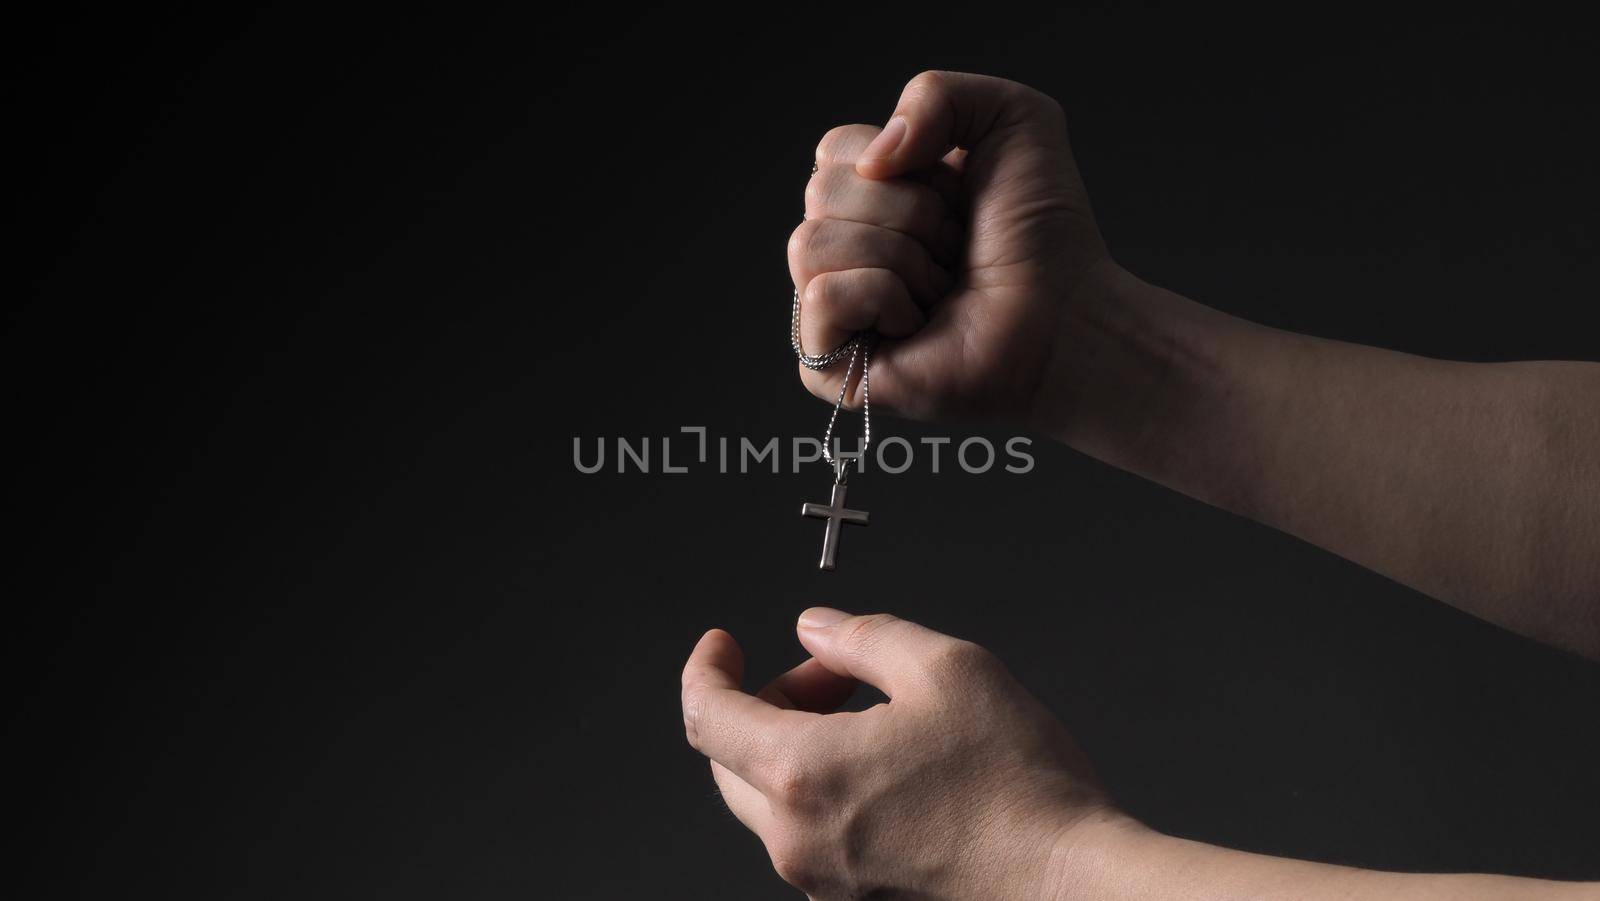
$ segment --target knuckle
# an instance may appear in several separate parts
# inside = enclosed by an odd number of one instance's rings
[[[869,652],[881,638],[883,632],[898,620],[894,615],[878,613],[856,617],[843,634],[843,643],[852,653],[861,654]]]
[[[863,129],[869,129],[873,127],[857,124],[835,126],[826,132],[816,147],[815,158],[819,164],[840,160],[844,155],[844,151],[852,141],[859,140]]]
[[[773,799],[787,807],[805,809],[815,800],[816,779],[813,770],[803,762],[795,759],[789,759],[776,764],[769,777],[770,789]]]
[[[841,797],[845,780],[845,770],[840,760],[826,751],[818,752],[824,745],[808,735],[799,737],[794,750],[773,763],[767,775],[767,789],[769,798],[787,811],[805,816],[824,810]]]
[[[1060,102],[1051,96],[1032,88],[1022,87],[1022,96],[1019,103],[1032,111],[1035,116],[1054,122],[1064,123],[1066,119],[1065,111]]]
[[[837,206],[837,197],[842,178],[846,171],[843,167],[829,164],[821,166],[818,170],[807,182],[804,193],[805,205],[808,214],[816,216],[825,216]]]
[[[812,857],[803,843],[788,835],[783,835],[773,840],[767,849],[774,870],[781,879],[798,889],[808,892],[818,886],[818,872],[813,862]]]
[[[805,208],[808,214],[820,215],[825,208],[826,193],[824,183],[825,176],[823,173],[827,170],[819,170],[819,172],[811,177],[806,184],[803,194]]]
[[[1063,121],[1066,119],[1066,114],[1065,109],[1060,102],[1055,97],[1036,91],[1032,91],[1038,98],[1043,110],[1050,115]]]
[[[834,151],[847,134],[849,126],[836,126],[826,131],[816,146],[814,156],[819,165],[832,159]]]
[[[803,298],[803,313],[811,313],[825,320],[831,318],[839,299],[839,289],[837,273],[819,273],[808,282]]]
[[[905,87],[903,95],[927,99],[936,99],[942,96],[948,88],[949,73],[937,70],[925,70],[912,78]]]
[[[788,254],[791,261],[798,262],[804,260],[811,251],[821,223],[817,220],[805,220],[792,232],[788,244]]]
[[[963,683],[987,676],[994,670],[997,661],[988,650],[973,642],[960,639],[951,639],[941,643],[928,662],[933,675],[938,679]]]
[[[1021,112],[1028,118],[1065,121],[1065,113],[1059,102],[1053,97],[1033,87],[1018,82],[1002,81],[1003,91],[1000,95],[1005,106]]]

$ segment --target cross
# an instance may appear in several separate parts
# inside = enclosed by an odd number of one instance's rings
[[[827,519],[822,555],[819,565],[820,570],[833,570],[835,566],[835,556],[842,523],[868,525],[868,512],[845,508],[846,486],[841,480],[833,484],[830,504],[805,503],[802,508],[803,516]]]

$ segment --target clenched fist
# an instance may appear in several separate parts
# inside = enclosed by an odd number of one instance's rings
[[[842,126],[829,131],[816,150],[816,170],[805,191],[806,218],[788,243],[789,266],[801,303],[801,340],[806,353],[823,354],[862,329],[874,330],[883,338],[873,358],[872,400],[903,415],[924,419],[950,416],[1028,420],[1064,324],[1063,310],[1077,298],[1098,292],[1114,273],[1071,154],[1063,112],[1052,99],[1019,83],[978,75],[926,71],[906,85],[894,115],[882,129],[865,125]],[[838,397],[844,366],[821,371],[800,370],[807,388],[827,401]]]

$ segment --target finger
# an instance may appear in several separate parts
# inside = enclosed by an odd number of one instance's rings
[[[922,339],[919,334],[911,339],[873,339],[866,352],[870,352],[870,381],[859,364],[852,369],[844,362],[822,370],[813,370],[797,363],[797,370],[803,386],[814,396],[831,404],[839,401],[847,371],[851,375],[849,389],[843,392],[843,405],[848,410],[861,411],[870,392],[872,407],[915,419],[929,419],[933,413],[927,399],[940,396],[924,389],[929,382],[925,375],[929,362],[921,351]]]
[[[954,225],[954,219],[939,193],[928,185],[905,179],[878,181],[862,178],[851,165],[830,164],[821,168],[809,181],[805,190],[806,218],[847,220],[882,227],[914,237],[936,255],[943,251],[947,242],[945,228]]]
[[[950,275],[936,263],[922,244],[907,235],[886,228],[849,221],[826,219],[808,219],[800,224],[791,237],[788,247],[788,259],[794,283],[804,296],[807,283],[818,274],[856,269],[889,269],[899,276],[919,306],[926,307],[943,296],[953,283]]]
[[[803,387],[815,397],[831,404],[841,402],[845,409],[858,411],[863,408],[869,388],[862,378],[859,366],[852,372],[849,389],[843,391],[847,365],[843,363],[824,370],[814,370],[802,365],[797,367]],[[875,402],[882,406],[886,406],[877,394],[878,388],[871,388]]]
[[[947,306],[928,312],[926,324],[909,337],[873,339],[870,348],[870,395],[872,408],[915,420],[931,420],[949,409],[941,407],[941,400],[950,397],[961,374],[959,369],[952,370],[947,361],[959,358],[965,350],[966,330],[962,321],[954,318]],[[818,372],[796,364],[802,385],[814,396],[831,404],[839,399],[847,365],[842,362]],[[850,390],[845,393],[844,406],[858,412],[863,408],[867,390],[859,364],[852,374]],[[810,338],[804,346],[811,350]]]
[[[820,714],[832,713],[850,699],[858,684],[855,679],[832,672],[813,657],[778,676],[758,694],[780,707],[793,708]]]
[[[818,169],[831,164],[853,165],[859,154],[869,146],[882,129],[877,126],[861,124],[853,124],[833,128],[826,133],[817,146],[815,153],[815,159]]]
[[[900,337],[915,333],[923,325],[924,317],[900,277],[888,269],[852,269],[843,271],[820,273],[810,280],[801,299],[800,321],[802,347],[819,354],[839,345],[857,331],[874,330],[885,336]]]
[[[783,710],[741,691],[739,685],[743,672],[743,655],[731,635],[716,628],[703,635],[690,657],[682,675],[682,704],[686,735],[691,745],[760,789],[763,766],[777,758],[790,743],[790,737],[806,714]]]
[[[885,614],[854,616],[831,608],[817,607],[802,613],[797,624],[797,633],[801,642],[816,659],[834,673],[867,682],[891,697],[911,691],[924,682],[943,654],[967,643],[908,621]]]
[[[712,775],[725,804],[738,820],[754,833],[764,838],[770,831],[774,819],[769,802],[759,791],[721,764],[713,760],[710,764]]]
[[[892,178],[911,171],[927,169],[954,148],[971,149],[987,135],[1010,127],[1053,108],[1059,109],[1048,97],[1026,86],[1003,79],[963,73],[929,71],[916,76],[905,87],[892,118],[867,148],[859,151],[855,164],[862,176],[878,179]]]
[[[906,180],[929,186],[944,202],[946,209],[956,216],[959,225],[967,213],[967,200],[963,177],[967,153],[962,148],[954,148],[937,164],[918,171],[905,173]],[[813,180],[833,166],[853,167],[859,155],[883,129],[869,125],[847,125],[834,128],[825,135],[815,151],[816,163],[812,175]],[[948,223],[941,227],[940,239],[934,247],[935,256],[944,264],[952,265],[960,261],[960,240],[952,241]]]

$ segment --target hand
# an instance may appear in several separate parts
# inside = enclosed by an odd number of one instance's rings
[[[1068,838],[1086,820],[1105,821],[1111,808],[1082,753],[1060,723],[1019,685],[993,656],[980,647],[887,615],[851,616],[825,607],[802,613],[796,633],[813,657],[781,676],[754,696],[742,692],[743,655],[729,633],[712,629],[697,644],[683,672],[683,711],[689,743],[712,759],[711,770],[732,812],[765,843],[779,876],[814,898],[917,897],[1001,899],[1055,897]],[[860,713],[833,713],[852,693],[858,679],[880,688],[890,700]]]
[[[1062,111],[1052,99],[1018,83],[967,73],[925,72],[909,82],[887,127],[843,126],[829,131],[816,150],[817,170],[806,187],[806,221],[792,234],[788,254],[792,277],[801,298],[801,339],[806,352],[820,355],[859,330],[875,329],[884,339],[874,353],[870,387],[873,402],[910,417],[1028,418],[1063,325],[1063,310],[1075,300],[1101,292],[1116,276],[1072,158]],[[838,397],[844,365],[818,372],[801,368],[802,381],[813,394],[830,401]],[[851,406],[859,406],[859,387],[852,387]]]

